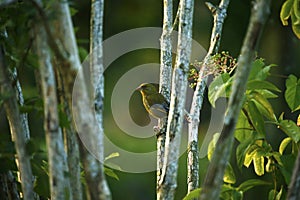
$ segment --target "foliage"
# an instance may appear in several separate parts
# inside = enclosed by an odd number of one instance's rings
[[[235,137],[238,143],[236,150],[236,163],[228,163],[223,178],[224,183],[221,194],[221,199],[232,199],[236,200],[243,199],[244,192],[256,186],[265,185],[273,186],[269,193],[269,199],[282,199],[286,192],[286,188],[290,181],[294,163],[298,152],[300,136],[300,129],[294,120],[284,119],[283,113],[277,118],[272,105],[274,101],[270,102],[270,99],[279,99],[277,94],[282,90],[266,79],[271,75],[269,70],[276,65],[265,65],[264,59],[257,59],[253,62],[252,69],[247,84],[247,88],[244,97],[243,107],[238,120],[235,133]],[[214,108],[216,101],[220,98],[228,98],[230,93],[234,75],[232,76],[226,72],[215,74],[216,76],[209,86],[208,91],[208,99]],[[292,112],[300,110],[300,80],[292,74],[286,79],[285,99]],[[269,173],[273,175],[272,182],[267,182],[260,179],[251,179],[243,182],[236,186],[237,180],[232,164],[236,166],[243,172],[252,165],[255,173],[259,177]],[[267,135],[269,134],[266,127],[269,123],[282,131],[286,136],[281,142],[278,149],[274,149],[272,141],[268,141]],[[220,134],[216,132],[208,147],[208,160],[210,160],[214,151],[216,144]],[[201,187],[185,197],[186,200],[197,198],[201,191]],[[283,177],[283,182],[280,178]]]
[[[263,59],[256,59],[253,63],[252,70],[247,83],[243,107],[239,117],[235,133],[235,137],[239,143],[236,149],[236,164],[241,171],[245,170],[243,167],[249,168],[253,164],[254,171],[258,176],[262,176],[267,173],[273,173],[273,188],[269,194],[269,199],[279,199],[286,191],[286,187],[289,183],[291,176],[292,167],[298,151],[300,136],[300,128],[296,125],[295,121],[283,118],[283,113],[277,118],[272,105],[269,99],[278,98],[277,93],[281,91],[272,83],[267,80],[270,75],[270,69],[275,65],[270,65],[266,66]],[[208,96],[210,103],[214,106],[216,101],[221,97],[228,97],[232,83],[233,78],[228,73],[224,73],[217,76],[213,81],[209,87]],[[292,112],[294,112],[300,109],[299,104],[300,104],[299,95],[300,89],[299,85],[300,81],[294,75],[290,75],[286,81],[285,99]],[[284,133],[288,136],[282,140],[278,150],[274,149],[272,142],[267,139],[268,132],[266,128],[266,124],[273,124]],[[234,177],[234,173],[231,166],[230,169],[225,171],[224,180],[225,184],[230,185],[223,188],[223,192],[229,190],[235,182],[230,179],[232,181],[226,181],[226,177]],[[242,193],[232,192],[226,192],[226,199],[242,199]],[[217,135],[214,138],[209,146],[208,157],[210,157],[213,151]],[[284,153],[286,149],[291,143],[292,151]],[[285,182],[278,185],[280,177],[284,177]]]
[[[280,14],[280,18],[283,25],[286,26],[288,25],[288,21],[290,17],[291,19],[293,33],[300,39],[300,2],[297,0],[286,0],[283,4],[281,8]]]
[[[203,78],[209,76],[207,75],[212,75],[217,76],[220,74],[231,74],[235,69],[237,64],[236,59],[231,56],[228,51],[223,51],[220,53],[216,53],[215,55],[211,56],[207,63],[205,63],[207,65],[205,69],[206,69],[203,73],[203,77],[200,78]],[[191,64],[189,72],[189,77],[190,87],[193,88],[195,87],[198,79],[198,74],[199,70],[203,67],[204,63],[201,61],[202,62],[196,62]]]

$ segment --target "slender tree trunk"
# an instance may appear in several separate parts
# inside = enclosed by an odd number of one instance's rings
[[[2,47],[0,47],[0,80],[1,84],[0,87],[0,94],[5,97],[6,97],[4,101],[4,106],[9,123],[10,127],[11,134],[14,141],[17,154],[18,165],[20,173],[22,190],[23,194],[23,198],[26,200],[30,200],[34,199],[33,184],[34,180],[30,163],[30,158],[26,150],[26,142],[27,140],[26,135],[26,131],[23,125],[23,119],[22,119],[14,89],[13,88],[10,80],[8,77],[7,67],[5,65],[3,51]]]
[[[191,52],[192,30],[193,9],[194,4],[194,0],[181,0],[179,7],[180,11],[179,18],[179,32],[177,52],[175,66],[172,77],[172,89],[171,94],[170,109],[168,118],[168,122],[165,149],[164,161],[162,170],[162,174],[159,181],[159,186],[164,187],[165,193],[159,198],[164,199],[174,199],[176,187],[177,187],[177,176],[178,166],[179,150],[181,139],[183,119],[184,119],[185,101],[187,86],[188,82],[187,82],[189,67]]]
[[[172,0],[164,0],[163,3],[163,32],[161,37],[160,46],[161,47],[160,58],[161,63],[160,68],[160,80],[159,91],[169,102],[170,96],[171,85],[172,71],[172,45],[171,34],[172,30],[173,12],[173,7]],[[165,145],[166,135],[167,123],[167,119],[160,119],[159,122],[160,131],[157,135],[157,199],[162,199],[162,198],[166,192],[162,186],[159,181],[161,177],[162,170],[164,161]]]
[[[96,159],[93,155],[86,151],[84,152],[85,160],[84,164],[85,168],[87,187],[90,199],[94,199],[105,200],[111,199],[111,195],[109,189],[105,176],[103,163],[98,161],[104,161],[104,157],[103,138],[104,134],[103,123],[103,110],[104,88],[104,78],[103,74],[104,70],[103,65],[103,49],[102,45],[103,31],[103,22],[104,4],[104,0],[92,0],[91,5],[91,14],[90,41],[90,70],[91,82],[96,121],[96,124],[98,132],[94,131],[91,134],[91,138],[97,145],[95,150],[99,153]]]
[[[66,199],[73,199],[68,176],[65,175],[69,173],[67,165],[66,156],[62,135],[61,129],[59,125],[58,104],[57,99],[56,86],[55,75],[51,61],[51,56],[50,51],[48,47],[46,38],[46,34],[42,26],[35,26],[36,40],[36,50],[39,57],[39,66],[40,84],[42,89],[42,93],[44,105],[44,127],[46,138],[48,152],[49,174],[51,195],[51,199],[55,200]]]
[[[252,61],[255,53],[255,49],[258,44],[259,38],[269,13],[270,13],[270,0],[257,0],[253,7],[249,25],[241,51],[240,57],[237,64],[237,69],[233,83],[228,107],[224,121],[224,125],[210,164],[201,192],[200,197],[201,200],[214,199],[218,199],[223,181],[224,172],[230,156],[234,135],[233,135],[238,117],[243,103],[243,95],[246,88],[246,84],[250,71],[252,65]]]
[[[188,127],[189,132],[188,141],[188,175],[187,179],[188,183],[188,193],[195,189],[199,187],[199,162],[198,139],[198,132],[200,120],[200,111],[202,107],[203,102],[203,98],[207,80],[207,75],[204,73],[208,71],[207,66],[211,58],[211,56],[218,52],[223,26],[224,21],[226,17],[227,9],[229,4],[229,0],[221,0],[219,5],[220,6],[216,7],[209,3],[207,3],[208,7],[211,11],[214,18],[214,22],[211,37],[210,45],[208,53],[205,57],[199,73],[197,83],[192,102],[190,113],[191,121]]]

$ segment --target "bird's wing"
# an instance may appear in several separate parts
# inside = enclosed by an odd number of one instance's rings
[[[159,118],[163,118],[167,117],[168,112],[162,104],[153,104],[150,108],[150,112],[154,117]]]

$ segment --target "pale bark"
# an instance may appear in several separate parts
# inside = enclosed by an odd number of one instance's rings
[[[95,158],[93,155],[86,151],[84,152],[85,160],[84,164],[86,176],[88,196],[91,199],[107,200],[112,198],[110,192],[105,176],[104,171],[104,163],[98,161],[104,161],[104,156],[103,139],[104,135],[103,122],[103,109],[104,87],[104,78],[103,74],[104,70],[103,65],[103,49],[102,45],[103,31],[103,22],[104,4],[104,0],[92,0],[91,5],[91,16],[90,23],[91,21],[90,34],[90,72],[94,106],[97,128],[98,132],[95,131],[91,132],[90,139],[95,141],[98,144],[95,150],[99,153],[99,157]]]
[[[194,93],[190,111],[191,122],[188,125],[188,160],[187,159],[188,167],[188,174],[187,178],[188,186],[188,193],[195,189],[199,187],[199,161],[198,138],[198,132],[200,120],[200,111],[202,107],[204,94],[205,89],[207,80],[207,74],[204,74],[208,71],[207,66],[211,58],[211,56],[218,52],[223,26],[224,21],[226,17],[227,9],[230,0],[221,0],[219,5],[220,6],[216,7],[209,3],[207,3],[208,7],[211,11],[214,18],[214,22],[211,37],[209,50],[203,61],[198,77],[196,88]]]
[[[163,31],[161,36],[160,45],[161,49],[160,54],[160,78],[159,91],[169,102],[170,96],[171,85],[172,71],[172,43],[171,34],[172,30],[173,12],[173,5],[172,0],[163,0]],[[161,199],[165,195],[162,195],[166,192],[162,186],[161,186],[159,181],[161,176],[163,166],[165,149],[166,132],[167,126],[167,119],[160,119],[158,123],[160,128],[159,133],[157,133],[157,199]]]
[[[72,124],[80,134],[84,134],[85,138],[84,144],[95,154],[93,155],[87,155],[85,150],[84,153],[84,163],[89,191],[89,197],[92,199],[104,199],[105,196],[102,190],[105,186],[103,186],[101,181],[103,177],[99,170],[101,156],[99,148],[102,148],[102,141],[94,137],[99,133],[99,127],[95,125],[95,117],[91,111],[87,85],[86,85],[83,72],[78,55],[78,50],[76,44],[75,36],[73,31],[73,27],[67,2],[53,3],[52,7],[55,12],[55,18],[51,23],[51,31],[47,23],[43,23],[48,36],[48,43],[54,51],[56,57],[59,65],[59,69],[60,77],[62,81],[65,93],[65,96],[68,103],[68,107],[73,115]],[[80,178],[79,172],[79,163],[73,163],[76,167],[75,177]],[[74,139],[74,131],[67,131],[73,137]],[[43,18],[45,13],[39,12],[41,17]],[[77,144],[75,140],[71,142]],[[75,79],[76,77],[76,83],[74,86]],[[73,91],[73,87],[77,88]]]
[[[232,91],[229,98],[228,108],[225,116],[223,129],[221,133],[214,152],[200,195],[200,200],[214,199],[218,199],[223,181],[224,172],[231,153],[232,146],[234,138],[234,131],[239,114],[243,104],[243,99],[247,81],[251,68],[255,53],[255,49],[258,43],[259,39],[261,33],[269,13],[270,13],[270,0],[257,0],[253,7],[249,25],[241,51],[239,60],[238,60],[236,72],[232,87]]]
[[[160,178],[159,183],[164,188],[165,192],[160,198],[163,199],[174,199],[175,191],[177,187],[177,181],[178,163],[180,142],[181,142],[182,127],[185,111],[185,101],[186,93],[188,82],[187,82],[189,67],[191,52],[192,30],[193,9],[194,4],[194,0],[181,0],[179,7],[180,11],[179,18],[179,33],[176,59],[175,66],[172,77],[172,85],[170,107],[167,130],[164,161],[162,170],[162,174]]]
[[[11,134],[14,141],[17,154],[18,166],[20,174],[23,197],[26,200],[32,200],[35,196],[33,190],[33,184],[34,180],[30,163],[30,158],[26,150],[26,142],[29,138],[26,138],[26,131],[23,124],[23,120],[21,114],[19,110],[18,104],[14,89],[12,86],[11,82],[8,77],[7,69],[5,65],[3,51],[2,46],[0,49],[0,94],[5,97],[4,102],[4,107],[6,112],[10,127]]]
[[[81,181],[79,147],[77,133],[75,130],[76,125],[71,122],[75,122],[72,117],[72,94],[74,81],[77,73],[81,66],[78,54],[75,37],[73,30],[73,26],[67,1],[51,3],[51,8],[54,12],[55,16],[48,19],[44,12],[38,6],[37,8],[47,34],[48,44],[52,49],[56,58],[56,65],[55,71],[57,71],[57,78],[60,82],[59,84],[62,88],[62,92],[61,101],[65,106],[64,110],[69,118],[70,123],[71,123],[69,128],[64,128],[64,136],[66,144],[67,159],[70,177],[71,193],[74,200],[82,200],[82,190]]]
[[[42,91],[42,95],[44,104],[44,128],[46,136],[47,147],[48,151],[49,174],[50,188],[50,193],[51,199],[55,200],[66,199],[73,199],[71,190],[70,186],[69,177],[65,174],[69,173],[67,165],[66,156],[61,129],[59,125],[58,104],[57,99],[56,86],[55,75],[51,61],[51,54],[47,44],[46,35],[44,29],[40,26],[35,26],[36,40],[36,48],[37,54],[39,58],[39,67],[40,83]]]

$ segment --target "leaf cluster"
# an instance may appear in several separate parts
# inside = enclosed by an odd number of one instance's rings
[[[235,132],[235,137],[238,143],[235,153],[236,155],[236,161],[235,165],[242,171],[252,166],[256,175],[259,177],[269,173],[273,176],[272,182],[267,182],[260,179],[261,178],[247,180],[237,185],[234,169],[228,161],[223,179],[224,183],[221,194],[221,199],[234,199],[238,200],[243,199],[244,192],[256,186],[265,185],[273,186],[269,193],[269,199],[282,199],[286,193],[287,186],[290,182],[294,163],[298,153],[300,137],[300,127],[298,127],[295,120],[284,119],[284,114],[282,113],[277,117],[270,99],[278,100],[278,93],[282,91],[267,79],[271,75],[270,70],[275,65],[265,65],[264,59],[256,59],[253,63],[251,72],[247,82],[247,86],[245,94],[241,94],[244,98],[243,106],[239,116]],[[214,108],[216,101],[220,98],[228,98],[230,94],[232,84],[234,77],[225,72],[216,76],[208,88],[208,99]],[[284,94],[285,100],[291,111],[295,112],[300,110],[300,79],[291,74],[286,81],[286,86]],[[268,141],[267,135],[270,134],[266,128],[267,123],[274,127],[272,128],[278,128],[286,137],[282,140],[278,149],[274,149],[272,141]],[[208,159],[210,160],[214,151],[216,144],[220,134],[216,133],[213,138],[208,147]],[[185,199],[192,199],[198,196],[201,189],[189,194]]]
[[[283,25],[286,26],[288,25],[288,21],[290,17],[291,21],[292,29],[295,35],[300,39],[300,4],[299,0],[286,0],[283,4],[281,8],[280,14],[280,18]]]

